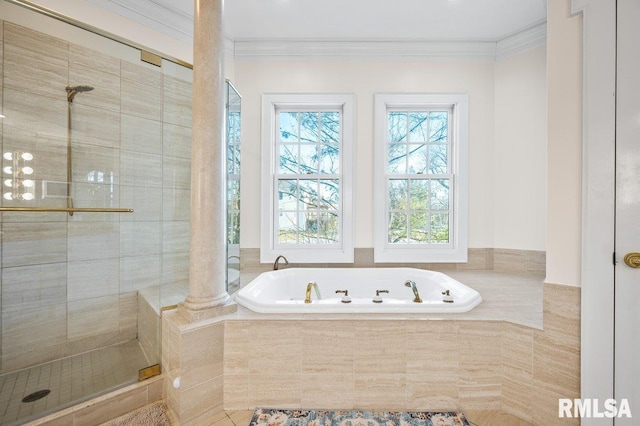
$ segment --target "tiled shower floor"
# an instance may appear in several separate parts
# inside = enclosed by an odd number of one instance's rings
[[[0,375],[0,425],[16,425],[71,405],[127,383],[136,382],[138,375],[138,370],[150,364],[136,339],[121,344],[103,348],[66,358],[61,359],[14,372]],[[45,397],[34,402],[23,403],[22,398],[41,389],[48,389],[52,392]]]

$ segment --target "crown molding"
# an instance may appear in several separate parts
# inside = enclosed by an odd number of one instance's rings
[[[325,60],[329,59],[354,61],[359,60],[413,60],[436,61],[494,61],[496,51],[496,43],[484,41],[395,41],[375,40],[359,41],[293,40],[235,40],[235,61],[278,60]]]
[[[547,24],[544,22],[497,41],[420,41],[402,40],[398,41],[380,40],[365,40],[359,41],[339,40],[335,41],[319,40],[235,40],[235,61],[247,61],[326,60],[355,61],[359,60],[442,61],[463,62],[474,61],[498,61],[546,43]]]
[[[546,21],[542,23],[497,41],[496,44],[496,62],[527,50],[546,44],[547,38],[547,26]]]

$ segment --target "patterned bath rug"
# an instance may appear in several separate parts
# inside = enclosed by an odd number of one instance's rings
[[[413,412],[391,411],[334,410],[297,410],[279,409],[257,408],[254,413],[248,426],[471,426],[463,412],[419,411]]]

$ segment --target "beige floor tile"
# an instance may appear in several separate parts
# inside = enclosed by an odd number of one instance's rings
[[[472,425],[479,426],[529,426],[531,423],[509,414],[498,411],[487,411],[465,410],[465,414]]]
[[[228,416],[230,417],[233,422],[235,426],[247,426],[252,418],[253,412],[252,410],[243,410],[241,411],[231,411],[227,412]]]

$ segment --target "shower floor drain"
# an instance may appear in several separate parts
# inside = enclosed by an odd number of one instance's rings
[[[45,397],[51,392],[48,388],[44,390],[39,390],[28,395],[23,398],[22,401],[23,403],[27,403],[36,401]]]

